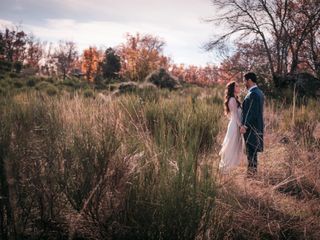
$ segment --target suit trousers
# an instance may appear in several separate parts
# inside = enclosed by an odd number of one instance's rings
[[[247,151],[248,167],[248,171],[252,173],[256,173],[257,171],[257,156],[258,150],[256,146],[247,145]]]

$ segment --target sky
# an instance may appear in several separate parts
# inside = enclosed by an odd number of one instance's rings
[[[0,28],[12,24],[22,24],[22,29],[27,32],[31,32],[38,38],[44,41],[55,42],[62,40],[74,41],[78,46],[80,51],[89,46],[95,46],[104,48],[113,47],[125,42],[125,33],[134,34],[138,32],[142,34],[151,34],[156,36],[165,41],[166,45],[164,49],[164,54],[172,58],[173,62],[179,64],[204,66],[208,63],[215,64],[219,61],[218,58],[214,52],[209,53],[204,51],[202,47],[210,38],[214,32],[221,31],[203,20],[211,18],[216,11],[209,0],[105,0],[0,0]]]

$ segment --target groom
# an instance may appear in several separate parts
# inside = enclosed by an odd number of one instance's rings
[[[263,114],[264,96],[261,90],[257,86],[257,78],[255,73],[251,72],[244,75],[244,82],[248,92],[243,102],[242,119],[242,125],[240,128],[240,133],[244,134],[244,138],[246,143],[246,147],[248,163],[248,177],[255,175],[257,172],[257,153],[263,151],[263,135],[264,127]]]

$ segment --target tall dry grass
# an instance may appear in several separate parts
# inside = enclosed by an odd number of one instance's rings
[[[5,130],[1,131],[1,142],[3,149],[1,160],[4,166],[4,179],[8,184],[8,192],[1,190],[2,199],[7,197],[9,201],[0,203],[4,214],[1,219],[1,230],[5,238],[32,238],[75,239],[80,237],[94,239],[193,239],[197,233],[199,224],[214,205],[215,187],[211,172],[211,165],[202,157],[208,155],[216,141],[216,136],[219,131],[221,109],[219,105],[193,100],[189,97],[164,91],[160,93],[145,92],[116,97],[112,100],[85,98],[79,95],[61,94],[57,96],[49,96],[37,93],[23,93],[1,100],[1,125]],[[7,221],[12,212],[13,217]]]
[[[259,155],[259,176],[253,180],[245,178],[246,166],[242,166],[227,176],[220,177],[217,167],[219,162],[218,152],[226,129],[227,119],[223,114],[222,89],[191,88],[173,92],[162,90],[147,89],[123,95],[100,96],[95,94],[85,97],[80,93],[63,93],[53,96],[37,92],[24,92],[0,98],[0,169],[1,173],[0,226],[3,239],[319,239],[320,225],[320,173],[319,169],[320,117],[318,110],[319,101],[313,100],[305,104],[290,105],[269,99],[266,101],[265,116],[266,125],[265,152]]]
[[[246,178],[246,167],[242,167],[224,178],[217,183],[216,207],[212,213],[211,229],[207,229],[205,236],[198,239],[320,239],[320,196],[319,192],[320,182],[319,162],[320,150],[320,138],[319,131],[320,117],[318,109],[319,105],[319,100],[310,100],[305,104],[288,104],[268,99],[266,103],[265,114],[265,151],[259,155],[259,175],[255,178]],[[217,156],[216,162],[220,161]]]

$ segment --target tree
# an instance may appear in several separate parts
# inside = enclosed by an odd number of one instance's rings
[[[182,64],[178,65],[174,64],[169,68],[171,74],[179,79],[180,82],[184,81],[185,82],[201,85],[209,85],[211,84],[219,81],[219,69],[217,66],[208,64],[204,67],[200,67],[192,65],[186,67]]]
[[[26,56],[25,61],[27,66],[38,71],[40,62],[44,56],[45,51],[44,49],[45,43],[40,42],[40,40],[36,39],[34,39],[36,38],[32,35],[28,37],[26,51]]]
[[[268,73],[268,60],[265,51],[264,47],[259,39],[257,39],[249,43],[241,43],[237,44],[237,47],[232,55],[223,60],[219,68],[219,77],[220,81],[224,82],[228,82],[234,80],[240,82],[242,81],[244,73],[249,71],[253,71],[259,73],[260,77],[266,79],[271,76]]]
[[[153,71],[161,67],[167,69],[169,64],[170,59],[162,55],[163,49],[165,42],[161,40],[157,37],[150,35],[140,35],[138,32],[135,36],[127,34],[127,39],[126,43],[120,46],[118,51],[121,59],[121,75],[126,79],[132,81],[144,81],[146,77]]]
[[[309,36],[308,39],[307,44],[304,45],[302,50],[301,52],[303,53],[302,58],[303,59],[305,64],[310,68],[312,73],[314,73],[320,80],[320,33],[319,26],[311,31]]]
[[[295,73],[298,69],[302,48],[311,32],[320,24],[320,4],[319,0],[272,0],[268,1],[262,0],[212,0],[214,6],[219,9],[218,16],[208,21],[218,24],[222,23],[226,25],[227,32],[217,36],[205,46],[207,50],[210,50],[224,46],[226,42],[231,36],[238,35],[237,39],[244,41],[255,39],[260,40],[263,46],[268,60],[269,70],[272,75],[284,75],[288,73]]]
[[[201,73],[200,77],[200,81],[205,84],[209,85],[213,83],[215,83],[219,81],[219,73],[218,75],[219,68],[215,65],[211,65],[207,64],[205,67],[201,68],[200,73]]]
[[[71,71],[78,56],[78,53],[76,49],[76,45],[74,42],[70,41],[60,41],[58,46],[55,51],[53,58],[56,59],[57,70],[62,74],[63,78],[64,79],[65,79],[67,74]]]
[[[103,77],[109,79],[113,79],[117,77],[121,69],[121,66],[120,57],[118,56],[113,48],[108,48],[105,52],[104,58],[102,64]]]
[[[23,62],[25,59],[25,52],[27,40],[27,35],[24,31],[20,31],[17,26],[16,30],[10,30],[7,28],[3,31],[5,32],[0,32],[0,59],[2,67],[0,68],[4,71],[10,71],[15,70],[16,72],[20,72],[22,68]]]
[[[85,49],[82,56],[82,61],[81,68],[86,77],[89,82],[93,82],[98,72],[101,60],[101,54],[97,51],[96,47],[89,47],[89,49]]]
[[[180,82],[184,81],[185,68],[184,64],[180,64],[178,65],[176,64],[172,64],[169,69],[171,74],[179,79]]]
[[[46,76],[51,76],[56,74],[57,63],[57,59],[55,58],[54,48],[52,43],[50,43],[47,45],[49,46],[44,49],[43,58],[43,63],[40,68],[40,69],[41,74],[48,75]]]

